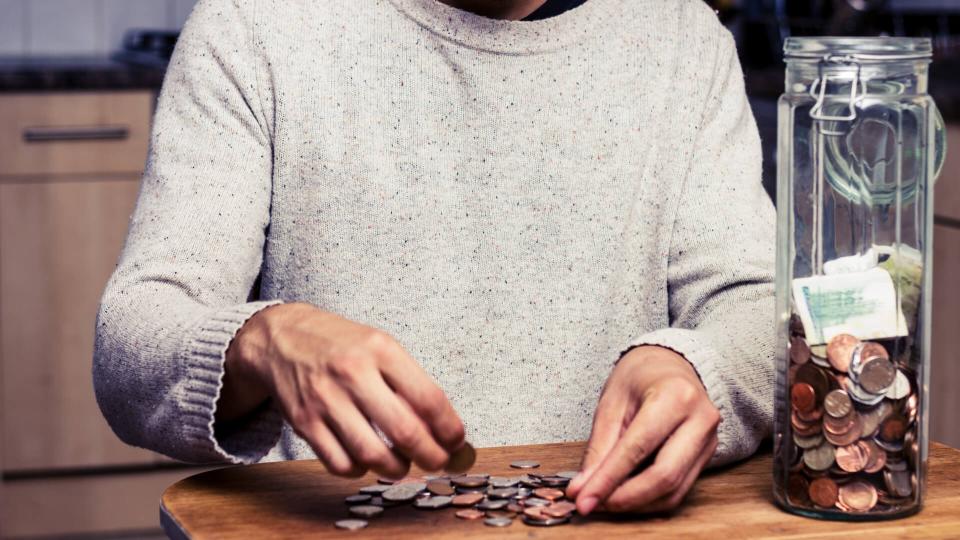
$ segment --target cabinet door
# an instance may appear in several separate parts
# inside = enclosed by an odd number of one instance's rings
[[[930,418],[931,436],[934,440],[956,447],[960,447],[960,425],[957,421],[957,413],[960,409],[960,333],[960,283],[957,279],[960,274],[960,229],[952,227],[935,225],[934,252],[933,306],[930,390]]]
[[[0,182],[0,361],[2,365],[3,464],[6,471],[21,471],[155,462],[153,455],[147,451],[126,446],[112,432],[100,413],[94,397],[91,373],[95,320],[101,294],[119,255],[137,193],[139,176],[107,181]]]

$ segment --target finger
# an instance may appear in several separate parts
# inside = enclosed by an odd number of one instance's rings
[[[700,416],[692,416],[689,420],[683,423],[664,443],[652,465],[614,490],[603,502],[605,508],[615,512],[634,511],[659,499],[670,495],[681,488],[689,472],[693,469],[710,443],[713,436],[713,426]]]
[[[395,478],[403,477],[409,471],[409,463],[388,448],[383,440],[376,434],[369,421],[359,410],[346,393],[339,386],[329,385],[320,398],[324,409],[319,414],[335,434],[355,463],[372,470],[386,477]]]
[[[381,372],[387,384],[402,396],[419,417],[424,421],[437,441],[446,449],[450,451],[456,450],[463,444],[465,433],[463,424],[453,407],[444,393],[433,380],[411,356],[397,343],[388,346],[381,364]]]
[[[294,427],[296,433],[308,442],[320,460],[328,471],[339,476],[358,477],[366,473],[366,469],[353,462],[343,446],[333,433],[318,417],[303,426]]]
[[[678,490],[671,494],[666,495],[644,507],[639,507],[636,511],[642,513],[649,513],[668,512],[677,508],[686,499],[703,469],[712,457],[716,448],[715,441],[711,446],[707,447],[698,459],[694,467],[689,472]]]
[[[615,445],[621,434],[626,416],[628,402],[626,392],[612,390],[604,393],[599,402],[594,417],[591,433],[582,460],[580,472],[570,483],[567,489],[567,496],[574,500],[587,480]]]
[[[586,481],[576,499],[578,510],[583,516],[589,514],[598,503],[605,500],[634,470],[641,463],[654,452],[685,418],[687,414],[681,407],[676,406],[676,401],[669,396],[655,390],[645,401],[625,432],[612,449]]]
[[[422,468],[429,471],[438,470],[448,461],[449,455],[434,439],[425,423],[418,417],[408,403],[393,392],[378,374],[373,374],[362,387],[352,390],[353,397],[367,417],[375,423],[394,444],[396,450],[414,461]]]

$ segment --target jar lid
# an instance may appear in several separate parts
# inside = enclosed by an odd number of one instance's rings
[[[844,56],[859,61],[892,61],[930,58],[932,54],[932,46],[930,38],[884,37],[791,37],[786,39],[784,46],[784,54],[787,59],[821,59],[827,56]]]

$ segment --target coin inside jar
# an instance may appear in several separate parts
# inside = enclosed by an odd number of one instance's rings
[[[811,352],[809,347],[804,338],[797,336],[795,336],[790,339],[790,353],[791,361],[796,364],[804,364],[810,360]]]
[[[861,480],[854,480],[839,487],[838,501],[851,510],[855,512],[866,512],[874,508],[877,504],[878,496],[876,489],[873,485]]]
[[[794,383],[791,388],[791,402],[794,409],[802,413],[808,413],[816,410],[816,395],[813,387],[806,383]]]
[[[857,378],[860,386],[869,393],[876,394],[883,394],[893,384],[896,377],[896,369],[890,361],[881,357],[873,357],[864,360]]]
[[[847,373],[849,369],[854,350],[860,343],[859,339],[849,334],[839,334],[831,339],[827,347],[827,357],[831,365],[837,370],[843,373]]]
[[[840,447],[837,447],[835,457],[837,466],[844,471],[852,473],[861,471],[866,466],[868,458],[866,449],[858,443]]]
[[[837,389],[830,392],[825,396],[823,406],[826,413],[831,416],[836,418],[845,417],[852,411],[853,407],[852,402],[846,391]]]
[[[835,448],[830,444],[825,442],[819,446],[804,451],[803,456],[803,460],[807,467],[814,471],[826,471],[832,466],[835,460]]]
[[[822,477],[814,480],[809,484],[808,495],[811,501],[818,506],[825,508],[831,508],[836,504],[838,497],[839,489],[836,483],[828,477]]]

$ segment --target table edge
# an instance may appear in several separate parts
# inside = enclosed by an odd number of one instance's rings
[[[166,507],[162,496],[159,508],[159,519],[161,527],[169,539],[174,540],[190,540],[190,536],[178,521],[173,516]]]

